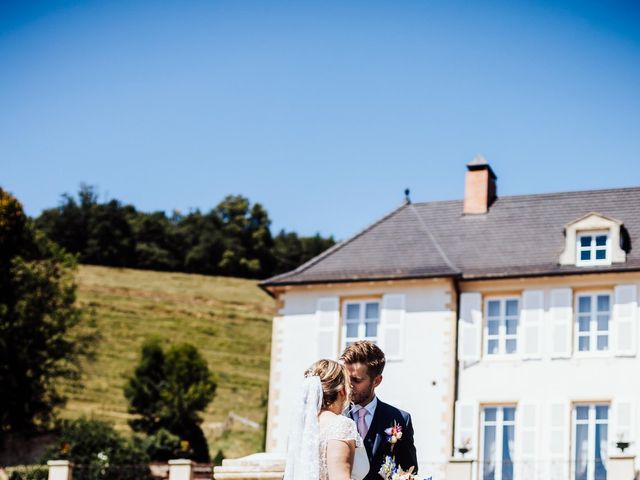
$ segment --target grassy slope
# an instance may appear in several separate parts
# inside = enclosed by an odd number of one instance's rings
[[[228,413],[232,411],[263,425],[265,416],[268,382],[273,301],[257,287],[255,282],[241,279],[87,266],[81,266],[78,273],[78,297],[80,305],[92,309],[102,338],[97,345],[97,358],[92,362],[85,363],[82,389],[65,386],[69,399],[61,417],[74,418],[82,415],[114,422],[119,429],[127,432],[127,405],[123,393],[123,386],[137,363],[143,341],[152,336],[160,337],[168,344],[172,342],[189,342],[196,346],[206,359],[218,381],[217,395],[204,414],[203,429],[208,439],[212,456],[220,449],[228,459],[261,450],[264,432],[234,422],[225,424]]]

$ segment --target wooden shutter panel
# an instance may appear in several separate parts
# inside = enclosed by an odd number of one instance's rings
[[[538,425],[539,413],[538,415],[539,407],[537,403],[529,402],[519,402],[517,409],[516,437],[518,444],[516,461],[519,466],[519,474],[518,478],[522,480],[532,480],[539,477],[539,469],[538,440],[539,430]]]
[[[338,355],[339,333],[339,301],[338,297],[324,297],[318,299],[316,313],[317,337],[317,358],[337,359]]]
[[[540,290],[525,290],[522,295],[521,324],[521,345],[519,349],[522,354],[523,358],[531,358],[529,359],[541,358],[541,332],[544,313],[544,292]]]
[[[478,441],[478,419],[479,415],[477,402],[469,401],[462,401],[458,400],[455,406],[455,425],[454,448],[454,456],[458,458],[462,458],[462,454],[457,450],[461,447],[466,446],[470,451],[464,455],[464,458],[474,459],[478,459],[479,455],[478,452],[479,448]]]
[[[567,480],[569,473],[570,445],[569,447],[570,429],[569,406],[567,402],[557,402],[549,404],[548,427],[548,444],[549,472],[548,476],[549,480]]]
[[[552,358],[567,358],[571,356],[572,348],[573,317],[572,298],[572,290],[568,288],[552,289],[550,294],[551,338],[551,354]]]
[[[629,398],[619,398],[614,400],[610,413],[609,444],[609,454],[621,454],[620,450],[615,446],[616,442],[621,441],[631,442],[630,446],[623,452],[626,454],[632,454],[636,452],[637,435],[635,425],[635,402]]]
[[[614,351],[616,356],[635,356],[637,347],[637,311],[638,307],[637,298],[637,285],[617,285],[614,291],[613,320]]]
[[[480,293],[473,292],[469,293],[462,293],[460,296],[460,316],[458,324],[459,337],[458,340],[458,359],[461,361],[475,362],[480,360],[482,348],[482,298]]]
[[[401,294],[388,294],[383,296],[381,321],[382,333],[381,338],[382,348],[385,353],[386,360],[401,360],[403,356],[404,340],[403,342],[404,332],[405,295]]]

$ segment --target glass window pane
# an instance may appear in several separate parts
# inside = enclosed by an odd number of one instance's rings
[[[607,476],[606,468],[604,462],[607,456],[607,450],[608,446],[607,443],[608,439],[607,424],[596,424],[595,433],[595,457],[594,480],[606,480]]]
[[[596,418],[597,420],[601,420],[608,419],[608,415],[609,407],[606,405],[599,405],[601,406],[596,406]]]
[[[581,336],[580,338],[579,336],[579,351],[589,351],[590,347],[589,337],[585,336]]]
[[[598,295],[597,298],[597,310],[600,312],[609,312],[610,308],[610,296],[608,295]]]
[[[575,464],[575,480],[587,480],[588,448],[588,425],[576,425],[576,433],[575,458],[574,456]]]
[[[609,315],[598,315],[597,318],[597,327],[598,331],[608,331],[609,325]]]
[[[589,408],[588,406],[580,406],[576,407],[576,418],[579,420],[588,420],[588,416]]]
[[[578,310],[583,313],[592,311],[591,310],[591,297],[589,296],[582,296],[578,297]]]
[[[580,237],[580,245],[583,247],[588,247],[591,245],[592,237],[590,236],[584,236]]]
[[[483,447],[484,451],[483,456],[483,480],[494,480],[496,467],[495,463],[496,453],[496,426],[485,426],[484,431],[484,443]]]
[[[506,333],[509,335],[513,335],[517,333],[517,330],[518,324],[517,320],[507,320],[506,323]]]
[[[506,353],[511,354],[516,353],[517,346],[516,341],[515,339],[507,339],[506,342]]]
[[[502,480],[513,480],[513,464],[514,442],[514,425],[505,425],[503,428],[503,436],[502,459]]]
[[[365,319],[378,319],[379,317],[379,305],[376,301],[376,303],[367,303],[365,307]]]
[[[497,415],[497,408],[493,407],[487,407],[489,408],[484,408],[484,413],[485,421],[496,421]]]
[[[489,335],[497,335],[499,332],[499,321],[497,320],[489,320],[488,323],[488,331]]]
[[[584,250],[580,252],[580,259],[583,260],[590,260],[591,258],[591,252],[588,250]]]
[[[350,322],[346,323],[346,337],[351,338],[357,338],[358,336],[358,324],[356,323],[355,323]]]
[[[378,323],[376,322],[366,322],[365,325],[365,336],[370,337],[376,337],[377,335],[377,329]]]
[[[602,260],[606,259],[606,250],[602,249],[597,249],[595,252],[595,258],[598,260]]]
[[[607,240],[607,235],[599,235],[595,237],[595,242],[596,246],[606,246]]]
[[[514,421],[515,419],[515,408],[513,407],[504,407],[503,412],[503,419],[506,421]]]
[[[581,316],[579,317],[578,318],[578,327],[579,331],[584,332],[588,332],[589,330],[590,317],[587,317]]]
[[[360,304],[347,304],[346,311],[346,316],[347,320],[355,320],[359,319]]]
[[[496,300],[490,300],[488,303],[488,315],[494,317],[496,317],[500,315],[500,302]]]
[[[599,335],[597,338],[597,350],[600,351],[604,351],[608,350],[608,336],[604,335]]]
[[[488,343],[488,353],[491,354],[497,354],[498,352],[498,340],[489,340]]]
[[[507,300],[506,303],[506,315],[509,316],[517,316],[518,314],[518,300],[513,299],[511,300]]]

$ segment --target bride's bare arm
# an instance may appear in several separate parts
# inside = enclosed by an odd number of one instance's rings
[[[353,463],[355,448],[355,442],[353,441],[330,440],[327,445],[327,465],[329,480],[350,480]]]

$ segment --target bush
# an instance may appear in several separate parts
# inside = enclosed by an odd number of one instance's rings
[[[47,480],[48,476],[48,469],[46,465],[29,465],[25,466],[10,467],[6,469],[9,480]]]
[[[71,461],[74,465],[73,480],[135,480],[151,478],[148,466],[149,459],[139,439],[127,439],[114,430],[113,426],[108,423],[82,418],[63,423],[58,443],[51,446],[45,454],[45,460],[58,459],[65,459]]]

